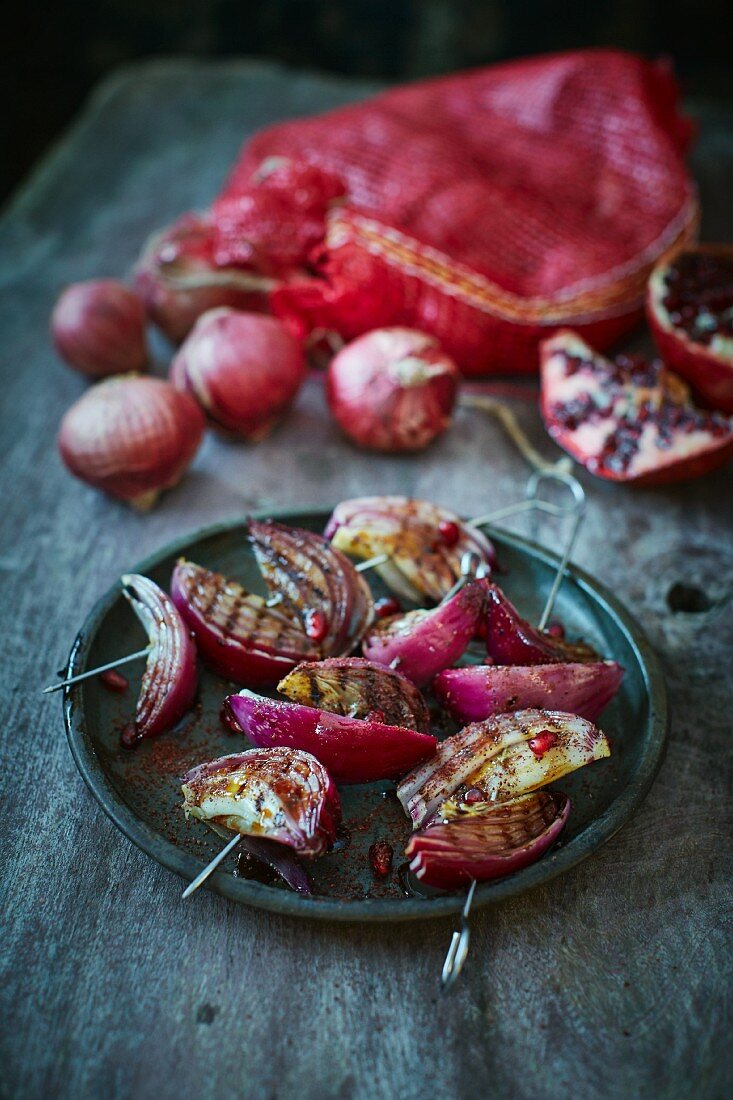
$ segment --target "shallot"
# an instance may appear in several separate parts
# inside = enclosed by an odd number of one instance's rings
[[[202,440],[205,424],[203,415],[192,397],[175,390],[168,382],[153,378],[127,376],[107,379],[88,391],[67,412],[62,420],[58,441],[61,457],[72,474],[89,484],[144,510],[151,508],[161,491],[176,485],[194,457]]]
[[[292,403],[305,376],[305,365],[301,348],[282,322],[272,317],[225,308],[220,308],[203,313],[173,360],[170,375],[171,381],[180,390],[188,393],[198,401],[212,426],[224,432],[255,443],[266,436]]]
[[[101,378],[111,375],[143,371],[149,362],[145,334],[146,317],[143,302],[135,292],[116,280],[106,279],[71,284],[60,296],[54,308],[51,319],[51,332],[54,344],[60,356],[73,368],[93,378]]]
[[[459,377],[458,367],[442,350],[437,340],[425,333],[405,328],[385,328],[368,332],[340,350],[330,364],[327,379],[327,399],[332,413],[344,432],[359,445],[374,450],[397,452],[421,450],[450,426]]]
[[[150,648],[136,709],[135,721],[123,736],[123,743],[129,748],[142,739],[153,737],[171,728],[186,712],[192,704],[197,689],[196,651],[189,632],[171,599],[155,582],[140,574],[127,574],[122,577],[122,591],[149,636]]]

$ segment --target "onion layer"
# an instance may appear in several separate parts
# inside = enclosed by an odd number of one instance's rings
[[[261,697],[246,690],[227,699],[232,714],[244,733],[259,747],[284,746],[301,749],[313,754],[322,763],[337,782],[358,783],[397,778],[434,751],[437,743],[434,737],[414,730],[386,725],[380,722],[356,719],[288,702]]]
[[[457,889],[475,880],[481,882],[492,880],[517,871],[534,862],[554,843],[565,824],[570,810],[570,801],[564,794],[537,791],[503,803],[483,806],[479,812],[444,823],[432,825],[413,834],[404,853],[410,861],[410,870],[421,883],[444,889]]]
[[[444,670],[437,675],[432,685],[435,696],[456,721],[463,723],[480,721],[496,714],[536,707],[565,711],[594,721],[617,692],[624,674],[623,668],[614,661],[581,662],[526,666],[475,666]]]
[[[416,827],[430,820],[441,805],[462,789],[477,790],[484,800],[503,801],[546,784],[586,764],[610,756],[610,748],[604,734],[591,723],[577,716],[557,711],[528,709],[494,717],[468,726],[457,734],[440,743],[434,756],[405,777],[398,787],[398,797]]]
[[[168,595],[151,580],[137,573],[122,576],[123,594],[146,630],[151,647],[143,676],[141,690],[136,709],[136,715],[133,734],[124,739],[128,747],[140,740],[152,737],[172,727],[191,706],[197,689],[196,651],[188,629]]]
[[[222,575],[182,559],[176,564],[171,581],[171,597],[195,637],[198,650],[204,662],[218,674],[243,685],[256,686],[273,686],[301,660],[318,656],[319,647],[308,639],[300,627],[266,605],[262,597],[249,593],[237,583]]]
[[[480,531],[462,523],[455,513],[429,502],[398,496],[373,496],[344,501],[336,507],[324,532],[340,550],[363,559],[386,553],[388,561],[375,570],[391,589],[409,601],[421,602],[425,598],[437,603],[448,593],[460,575],[462,555],[468,551],[478,554],[488,573],[496,562],[493,545]]]
[[[265,582],[272,595],[279,598],[282,610],[300,622],[305,633],[316,645],[318,656],[340,656],[350,653],[361,639],[373,617],[373,600],[369,586],[350,561],[324,537],[313,532],[270,522],[251,520],[249,524],[250,539]]]
[[[487,617],[486,622],[486,642],[489,656],[501,665],[531,665],[564,662],[597,661],[599,656],[591,647],[581,643],[571,644],[547,632],[541,632],[520,616],[516,609],[497,585],[489,584],[486,588]]]
[[[430,718],[428,708],[417,687],[400,673],[360,658],[330,658],[322,661],[301,663],[278,684],[278,690],[292,702],[353,718],[378,720],[384,724],[427,732],[429,728]]]
[[[378,621],[367,634],[362,644],[363,652],[368,659],[398,670],[419,686],[427,683],[441,670],[451,665],[461,657],[474,636],[484,608],[485,590],[482,582],[470,581],[452,597],[433,610],[420,610]]]
[[[195,767],[186,774],[182,788],[185,813],[205,822],[223,827],[246,836],[263,837],[287,846],[305,858],[320,856],[332,846],[340,818],[340,806],[336,789],[325,768],[310,754],[289,748],[259,748],[219,758]]]

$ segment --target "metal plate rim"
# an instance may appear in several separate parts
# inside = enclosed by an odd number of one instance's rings
[[[601,583],[583,569],[571,564],[567,573],[580,588],[602,605],[619,622],[640,666],[650,705],[650,741],[635,775],[604,812],[578,836],[529,867],[503,879],[480,886],[475,892],[474,909],[489,905],[542,885],[581,862],[614,836],[628,822],[646,796],[663,761],[667,743],[669,720],[666,686],[661,665],[644,632],[625,606]],[[343,900],[319,897],[311,898],[235,877],[227,872],[215,872],[206,883],[209,889],[231,900],[287,915],[338,922],[396,922],[443,917],[461,912],[463,894],[455,893],[427,900],[420,898]],[[202,868],[202,862],[157,833],[126,805],[106,776],[84,725],[79,692],[72,687],[63,690],[64,725],[71,754],[84,782],[106,815],[131,842],[160,864],[190,882]],[[120,592],[114,584],[97,600],[76,637],[67,662],[65,679],[84,671],[86,657],[101,621]],[[145,573],[162,559],[180,552],[192,543],[247,525],[245,516],[202,527],[168,543],[138,563],[131,571]],[[559,556],[524,537],[498,529],[490,536],[555,566]],[[325,516],[328,510],[320,506],[254,511],[251,516],[287,522],[295,514]]]

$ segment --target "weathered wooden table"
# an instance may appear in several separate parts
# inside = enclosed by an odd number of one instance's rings
[[[547,887],[474,916],[472,956],[458,988],[441,998],[436,980],[452,926],[442,921],[395,927],[304,924],[242,907],[203,891],[189,905],[180,903],[181,881],[140,854],[109,822],[83,786],[66,747],[59,698],[42,699],[37,692],[61,664],[84,613],[121,571],[177,534],[256,507],[322,505],[378,487],[447,501],[471,514],[515,499],[528,471],[499,428],[475,412],[460,412],[460,428],[417,459],[372,458],[349,449],[328,420],[319,383],[310,383],[287,423],[259,448],[241,448],[208,438],[190,476],[150,516],[138,516],[67,477],[52,441],[62,411],[84,390],[84,382],[59,364],[46,341],[47,318],[56,293],[68,280],[126,271],[146,235],[185,209],[208,203],[247,132],[274,119],[324,108],[365,94],[366,86],[257,64],[172,62],[131,67],[104,85],[78,123],[23,189],[2,224],[0,240],[3,344],[2,511],[3,712],[2,881],[2,1082],[7,1096],[168,1098],[453,1096],[714,1097],[731,1095],[730,782],[733,548],[730,468],[697,485],[636,493],[585,479],[591,510],[575,558],[612,586],[641,619],[663,656],[669,676],[673,725],[667,761],[641,813],[598,854]],[[706,109],[695,165],[702,189],[707,237],[733,239],[733,134],[726,114]],[[513,403],[534,443],[552,453],[530,392]],[[677,582],[699,589],[697,597],[675,590]]]

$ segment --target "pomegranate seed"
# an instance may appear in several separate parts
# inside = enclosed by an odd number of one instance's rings
[[[551,622],[547,628],[547,634],[555,638],[564,639],[565,637],[565,629],[562,623],[558,622]]]
[[[374,873],[380,877],[387,877],[390,873],[392,868],[393,854],[393,847],[386,841],[380,840],[375,842],[370,846],[368,855],[370,864]]]
[[[474,787],[468,789],[464,794],[463,801],[469,805],[484,801],[487,799],[483,791],[478,788]]]
[[[134,722],[130,722],[121,730],[120,741],[122,746],[127,749],[133,749],[137,744],[140,739],[138,735],[136,724]]]
[[[400,603],[395,597],[383,597],[375,602],[374,607],[376,619],[382,619],[399,613],[403,610]]]
[[[325,615],[321,612],[317,610],[312,610],[307,613],[305,627],[305,634],[312,640],[316,642],[322,641],[326,636],[328,629],[328,625]]]
[[[528,742],[530,748],[534,755],[540,758],[557,743],[557,735],[554,731],[546,730],[542,731]]]
[[[438,527],[443,543],[450,548],[456,545],[460,537],[460,529],[457,523],[453,521],[447,521],[445,520],[440,522]]]
[[[115,670],[108,670],[99,675],[99,679],[104,686],[110,691],[118,693],[124,693],[128,688],[129,684],[127,679],[121,674]]]
[[[233,714],[227,700],[222,705],[219,712],[219,718],[222,726],[230,733],[241,733],[242,731]]]

